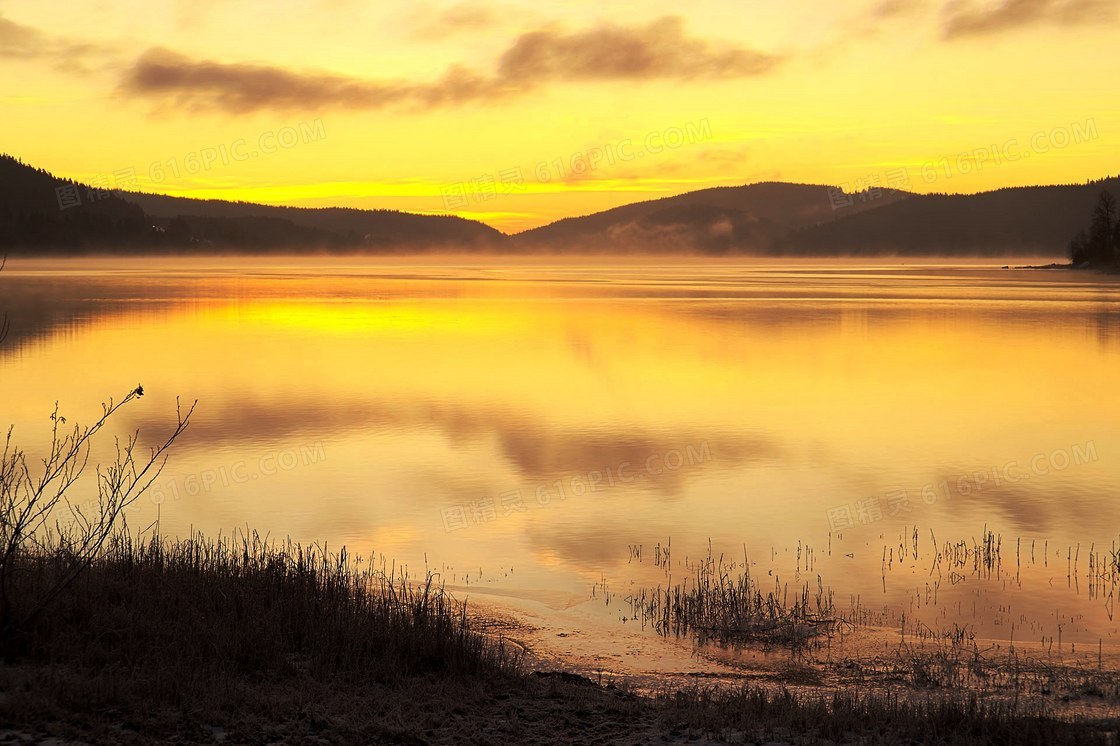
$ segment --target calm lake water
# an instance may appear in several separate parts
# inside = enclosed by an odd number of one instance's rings
[[[831,587],[841,607],[855,601],[892,624],[904,612],[936,629],[960,622],[991,638],[1041,639],[1063,626],[1064,641],[1118,641],[1114,594],[1094,592],[1086,568],[1090,552],[1114,551],[1120,530],[1120,285],[1116,279],[1083,273],[1003,270],[996,266],[743,262],[495,265],[461,260],[405,266],[373,260],[229,260],[185,260],[138,269],[136,261],[10,262],[0,275],[0,309],[8,312],[13,329],[0,352],[1,418],[31,452],[43,446],[54,401],[72,420],[89,421],[102,401],[142,383],[149,394],[122,413],[119,430],[153,441],[172,423],[176,397],[198,401],[197,415],[151,495],[128,519],[142,528],[159,515],[162,534],[219,533],[243,527],[434,569],[463,595],[513,606],[551,630],[623,627],[626,595],[639,584],[667,579],[630,550],[671,544],[675,562],[723,552],[778,583]],[[985,528],[1002,536],[1001,570],[988,577],[933,561],[946,544],[979,542]],[[643,635],[630,620],[628,646]]]

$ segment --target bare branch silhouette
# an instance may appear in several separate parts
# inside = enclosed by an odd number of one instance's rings
[[[106,467],[97,466],[97,497],[84,507],[71,500],[70,493],[88,466],[93,440],[120,409],[144,394],[140,385],[116,403],[111,399],[102,405],[102,414],[92,425],[68,427],[56,404],[52,417],[52,434],[47,453],[33,469],[27,453],[12,442],[13,429],[9,427],[0,461],[0,630],[5,641],[12,640],[92,564],[115,529],[124,523],[123,513],[146,493],[165,466],[169,449],[187,428],[197,402],[184,411],[177,401],[176,425],[170,435],[145,456],[138,452],[138,432],[116,443],[116,459]],[[14,608],[11,587],[13,575],[37,556],[63,559],[33,598],[20,598],[20,608]]]

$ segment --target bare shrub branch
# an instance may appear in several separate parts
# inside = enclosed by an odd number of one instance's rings
[[[13,429],[8,429],[0,462],[0,630],[17,630],[30,623],[99,556],[107,539],[124,519],[122,514],[150,488],[165,466],[169,449],[188,426],[197,401],[185,411],[177,401],[176,424],[170,435],[146,454],[139,452],[137,432],[122,441],[117,438],[115,459],[105,467],[98,466],[96,507],[86,510],[70,500],[70,492],[88,467],[93,440],[122,408],[145,394],[139,386],[116,403],[111,399],[102,405],[102,414],[92,425],[68,427],[56,404],[52,414],[51,442],[44,457],[33,469],[27,453],[13,443]],[[12,575],[19,570],[19,563],[35,553],[65,558],[50,582],[31,599],[21,599],[20,609],[14,609],[11,594]]]

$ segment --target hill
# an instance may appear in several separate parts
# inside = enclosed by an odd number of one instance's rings
[[[1120,176],[1082,184],[1009,188],[969,195],[928,194],[920,195],[886,189],[849,195],[828,186],[778,183],[762,183],[739,187],[700,190],[668,198],[637,203],[581,217],[564,219],[511,237],[520,249],[594,254],[603,251],[674,251],[713,254],[836,256],[885,255],[918,256],[1065,255],[1071,238],[1086,224],[1102,188],[1120,194]]]
[[[1071,238],[1086,226],[1100,192],[1105,189],[1120,194],[1120,176],[1082,184],[1010,188],[970,195],[933,194],[916,196],[874,210],[803,228],[786,236],[775,248],[778,254],[841,255],[881,254],[918,255],[979,255],[1026,254],[1050,256],[1065,255]]]
[[[247,233],[263,228],[271,222],[292,225],[309,238],[316,236],[340,246],[381,251],[443,248],[462,250],[483,250],[496,248],[505,238],[504,234],[482,223],[448,215],[424,215],[388,210],[363,210],[347,208],[302,208],[216,200],[203,200],[142,193],[128,193],[125,198],[141,207],[147,214],[160,221],[183,217],[191,226],[222,226],[225,220]]]
[[[588,253],[604,251],[696,251],[707,254],[742,253],[771,254],[785,237],[799,228],[883,207],[910,198],[910,193],[887,189],[850,195],[828,186],[765,182],[743,186],[710,188],[670,197],[627,205],[587,216],[564,219],[514,236],[513,244],[523,251],[543,250]]]
[[[610,254],[676,252],[706,255],[907,256],[1065,255],[1071,238],[1086,225],[1102,189],[1120,194],[1120,176],[1082,184],[1011,188],[969,195],[919,194],[887,189],[848,194],[829,186],[771,182],[707,189],[623,206],[585,216],[568,218],[509,237],[479,222],[453,216],[342,208],[302,208],[105,191],[57,177],[0,154],[0,254],[111,252],[119,253],[230,252],[269,253],[349,252],[408,253],[431,251]]]
[[[79,252],[105,246],[113,246],[125,250],[144,247],[153,232],[142,209],[112,194],[60,179],[43,170],[33,168],[13,158],[0,155],[0,252],[19,253],[23,250],[40,250],[47,247],[66,247],[71,252]]]
[[[339,208],[307,209],[101,190],[78,182],[62,179],[6,155],[0,155],[0,252],[13,255],[102,252],[127,253],[305,252],[319,250],[331,251],[416,252],[436,250],[483,251],[495,249],[506,236],[482,223],[452,216],[428,216],[385,210],[362,210]]]

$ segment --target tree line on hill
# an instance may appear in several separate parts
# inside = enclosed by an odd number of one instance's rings
[[[111,253],[203,253],[236,252],[265,253],[344,252],[367,251],[488,250],[506,236],[481,223],[449,215],[421,215],[389,210],[316,209],[262,205],[214,200],[199,200],[102,189],[57,177],[43,169],[35,168],[11,156],[0,154],[0,255]]]
[[[871,189],[852,194],[824,185],[771,182],[705,189],[568,218],[510,236],[480,222],[446,214],[416,214],[398,211],[280,206],[105,190],[57,177],[10,156],[0,155],[0,255],[111,253],[134,254],[299,253],[415,253],[424,252],[605,255],[652,254],[795,256],[1057,256],[1068,250],[1075,265],[1095,266],[1116,263],[1120,211],[1108,190],[1120,190],[1120,176],[1076,184],[1008,188],[974,194],[918,194],[891,189]],[[1083,227],[1082,216],[1092,211],[1091,224],[1070,242],[1070,236]]]

